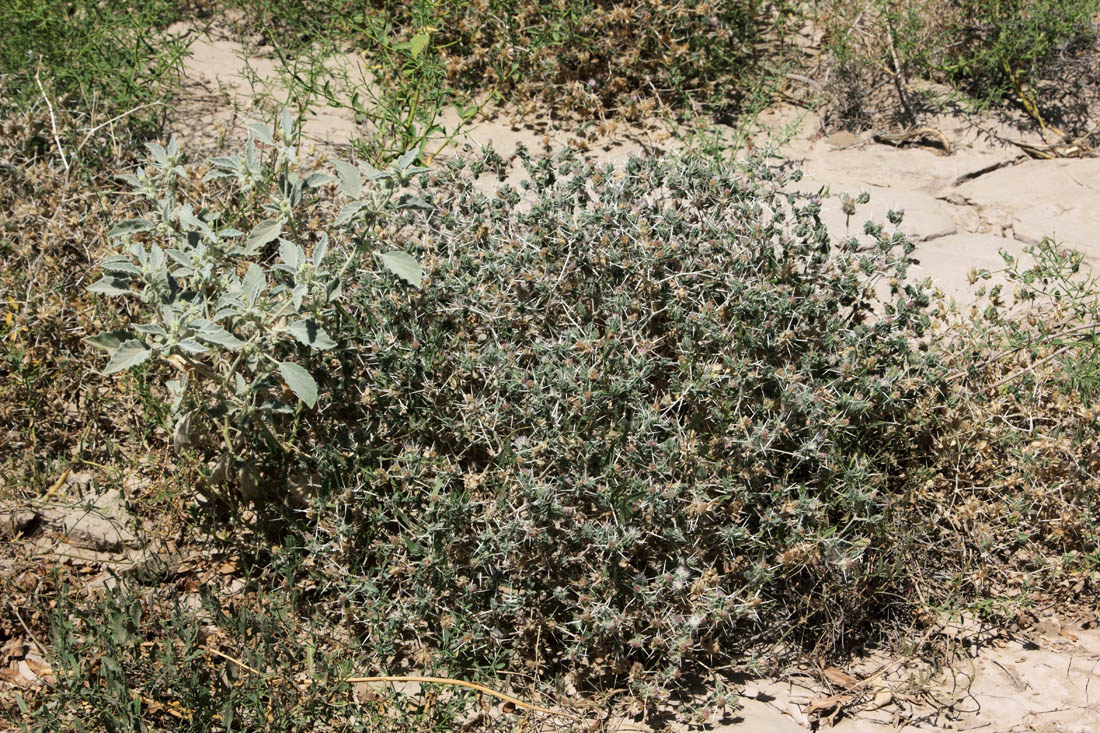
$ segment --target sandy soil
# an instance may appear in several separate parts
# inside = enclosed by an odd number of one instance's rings
[[[755,145],[791,132],[779,154],[802,165],[806,175],[798,190],[813,192],[828,188],[823,217],[836,235],[845,234],[847,224],[836,194],[870,191],[873,202],[851,225],[857,232],[868,215],[884,221],[887,208],[905,209],[905,227],[917,241],[920,268],[950,294],[965,301],[968,270],[973,267],[999,267],[1001,248],[1015,254],[1046,236],[1083,251],[1090,262],[1100,263],[1100,158],[1037,160],[1025,155],[1018,142],[1042,143],[1011,128],[988,120],[942,117],[927,126],[934,131],[900,146],[876,131],[858,135],[823,130],[821,119],[810,110],[785,105],[763,114]],[[1032,731],[1078,733],[1100,730],[1100,632],[1096,616],[1065,618],[1052,609],[1021,621],[1017,632],[993,633],[975,623],[946,623],[940,632],[957,649],[949,668],[935,669],[911,659],[860,659],[845,669],[821,668],[792,673],[781,679],[746,680],[742,684],[743,707],[717,729],[746,733],[795,731],[835,725],[838,731],[931,730]],[[196,41],[186,63],[187,93],[177,104],[173,128],[192,152],[215,147],[281,100],[279,66],[261,55],[246,59],[243,46],[214,32]],[[661,154],[678,147],[667,128],[658,122],[640,126],[607,125],[573,129],[540,118],[515,119],[504,113],[473,123],[455,143],[478,146],[490,143],[505,156],[520,142],[535,150],[581,144],[593,158],[615,161],[631,155]],[[318,145],[340,148],[361,131],[349,111],[318,105],[304,131]],[[645,721],[621,720],[611,730],[649,730]],[[351,55],[335,61],[369,79]]]

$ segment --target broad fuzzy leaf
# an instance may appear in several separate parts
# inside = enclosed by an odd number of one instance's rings
[[[212,165],[223,170],[235,172],[240,169],[240,159],[235,157],[226,157],[224,156],[211,158],[208,162]]]
[[[119,330],[117,331],[104,332],[94,336],[86,337],[83,340],[90,345],[109,352],[113,352],[121,346],[126,341],[134,340],[134,334],[128,331]]]
[[[212,169],[203,176],[203,182],[209,182],[209,181],[221,178],[234,177],[236,172],[223,169]]]
[[[141,276],[141,270],[130,261],[127,257],[119,255],[115,255],[104,259],[100,264],[100,268],[105,271],[110,272],[115,272],[138,276]]]
[[[185,338],[180,341],[178,345],[180,349],[193,354],[200,354],[209,351],[209,348],[195,339],[189,338]]]
[[[297,364],[290,362],[280,362],[279,371],[288,388],[304,403],[311,408],[317,403],[318,389],[316,382],[309,372]]]
[[[379,256],[384,266],[394,274],[412,286],[419,288],[423,282],[423,271],[418,261],[406,253],[399,251],[390,251]]]
[[[345,195],[351,198],[358,198],[362,190],[362,177],[357,167],[350,163],[340,160],[336,160],[332,163],[336,169],[340,179],[341,189]]]
[[[246,125],[246,129],[250,131],[259,141],[271,146],[275,146],[275,141],[271,130],[269,126],[262,122],[251,122]]]
[[[394,162],[394,168],[400,171],[406,171],[417,159],[420,155],[420,149],[418,146],[407,151]]]
[[[364,176],[366,180],[373,181],[387,178],[389,174],[374,167],[368,163],[364,163],[360,164],[364,171]]]
[[[282,261],[293,270],[297,270],[304,259],[304,253],[301,247],[294,243],[284,238],[280,238],[279,243],[279,256]]]
[[[167,153],[164,147],[159,144],[150,142],[145,144],[145,145],[155,162],[161,167],[166,167],[169,162]]]
[[[306,188],[317,188],[339,180],[336,177],[326,173],[320,172],[315,172],[306,177],[304,184]]]
[[[301,343],[310,347],[323,350],[335,347],[336,343],[332,340],[324,329],[314,319],[301,319],[290,324],[286,329]]]
[[[193,418],[196,411],[188,411],[179,418],[173,430],[173,447],[177,450],[190,446],[193,441]]]
[[[148,359],[152,352],[144,343],[135,339],[124,342],[113,352],[109,361],[101,374],[108,375],[131,368],[142,363]]]
[[[158,324],[152,323],[147,324],[138,324],[134,325],[134,329],[138,332],[143,334],[163,337],[167,337],[167,333],[163,327]]]
[[[106,275],[88,287],[89,292],[97,293],[109,296],[117,296],[134,294],[128,286],[128,281],[119,277],[110,275]]]
[[[264,246],[274,240],[280,235],[282,228],[282,222],[274,219],[269,219],[261,222],[255,226],[249,234],[247,241],[246,248],[251,251],[257,251]]]
[[[322,233],[320,239],[314,249],[312,255],[312,262],[315,268],[321,268],[328,250],[329,239],[327,233]]]
[[[340,211],[334,220],[334,225],[339,226],[344,224],[351,220],[358,212],[367,206],[364,202],[358,201],[352,201],[342,207]]]
[[[196,336],[201,340],[234,350],[238,349],[244,346],[245,342],[235,336],[224,328],[216,324],[211,323],[204,326],[196,332]]]
[[[113,238],[151,230],[156,226],[153,223],[145,219],[138,218],[124,220],[118,223],[109,230],[107,237]]]
[[[435,210],[432,205],[422,198],[411,194],[403,194],[399,199],[397,206],[398,209],[416,209],[428,211]]]
[[[250,305],[255,303],[258,296],[266,286],[266,277],[261,267],[254,263],[250,263],[242,281],[242,290],[246,296]]]

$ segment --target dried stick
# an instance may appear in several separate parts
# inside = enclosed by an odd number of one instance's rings
[[[50,118],[52,131],[55,143],[58,149],[64,167],[67,175],[69,174],[70,170],[60,139],[57,127],[54,111],[43,86],[40,80],[38,72],[36,70],[35,79],[37,84],[42,94],[44,100],[47,106]]]

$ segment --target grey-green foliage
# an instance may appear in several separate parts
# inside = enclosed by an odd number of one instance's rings
[[[325,578],[333,609],[353,608],[348,618],[387,655],[406,660],[426,648],[446,671],[521,669],[544,678],[572,672],[579,686],[625,687],[648,701],[718,665],[741,663],[754,645],[808,641],[820,651],[880,628],[915,603],[909,593],[912,540],[924,527],[901,503],[921,467],[931,420],[919,418],[922,401],[936,398],[947,370],[934,340],[939,312],[923,284],[907,277],[915,245],[903,234],[900,211],[835,242],[820,219],[821,199],[784,193],[788,172],[758,161],[735,167],[694,155],[628,160],[619,166],[586,164],[574,151],[536,160],[520,149],[528,181],[485,194],[483,175],[504,165],[496,156],[449,162],[424,179],[424,195],[441,202],[436,213],[403,212],[386,223],[392,232],[425,231],[421,253],[431,264],[431,279],[409,299],[396,299],[367,280],[349,296],[348,308],[384,324],[345,335],[361,349],[348,367],[347,394],[315,451],[333,485],[307,541],[350,571]],[[856,225],[861,197],[846,203]]]
[[[103,277],[88,288],[93,292],[134,301],[125,312],[136,315],[127,328],[90,337],[87,342],[109,352],[103,375],[124,371],[153,359],[167,360],[177,368],[179,377],[166,382],[176,420],[173,441],[177,447],[214,444],[226,469],[257,449],[287,453],[295,451],[293,435],[281,435],[288,416],[315,405],[321,392],[316,376],[325,368],[317,353],[337,347],[338,308],[344,277],[366,251],[375,254],[383,266],[410,285],[420,287],[423,272],[415,259],[402,251],[383,251],[370,231],[395,209],[429,207],[425,201],[402,192],[413,177],[427,170],[413,165],[419,151],[411,150],[385,171],[340,160],[333,162],[337,175],[302,168],[295,145],[295,124],[285,110],[276,132],[263,123],[248,124],[249,136],[240,155],[212,158],[203,177],[184,166],[178,143],[149,144],[150,164],[120,178],[133,188],[146,213],[118,222],[108,234],[121,248],[100,262]],[[318,225],[318,213],[330,197],[321,190],[336,182],[346,202],[327,227]]]

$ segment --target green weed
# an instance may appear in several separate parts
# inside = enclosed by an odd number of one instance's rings
[[[250,600],[231,596],[224,602],[213,592],[180,594],[170,589],[147,590],[121,581],[109,592],[88,595],[56,577],[56,592],[49,600],[51,683],[48,697],[30,695],[7,713],[8,722],[28,731],[267,730],[365,731],[454,730],[467,714],[469,695],[448,693],[442,700],[433,690],[411,699],[383,687],[361,699],[345,679],[363,670],[369,655],[356,653],[315,626],[290,594],[249,591]]]
[[[841,117],[855,124],[869,124],[872,114],[892,108],[907,124],[914,124],[918,115],[937,103],[917,88],[921,81],[944,82],[963,93],[977,109],[1009,103],[1020,107],[1041,124],[1045,124],[1043,108],[1048,103],[1062,105],[1061,100],[1041,98],[1041,86],[1061,81],[1058,77],[1073,65],[1075,54],[1087,59],[1092,40],[1097,36],[1093,20],[1100,5],[1096,0],[1042,0],[1034,3],[1021,0],[963,0],[956,2],[899,3],[892,0],[878,0],[871,4],[819,4],[815,12],[825,30],[831,77],[828,81]],[[893,97],[892,104],[882,91],[888,88]]]
[[[46,2],[15,0],[0,5],[0,24],[5,30],[0,39],[0,71],[6,76],[7,102],[21,109],[43,104],[44,98],[59,109],[74,112],[76,119],[88,127],[125,114],[120,124],[148,133],[156,130],[165,118],[164,97],[173,87],[186,46],[183,37],[167,32],[168,25],[180,17],[178,4],[167,0],[145,3],[50,0]],[[75,129],[67,129],[66,140],[80,137]],[[67,114],[64,122],[71,125]]]

